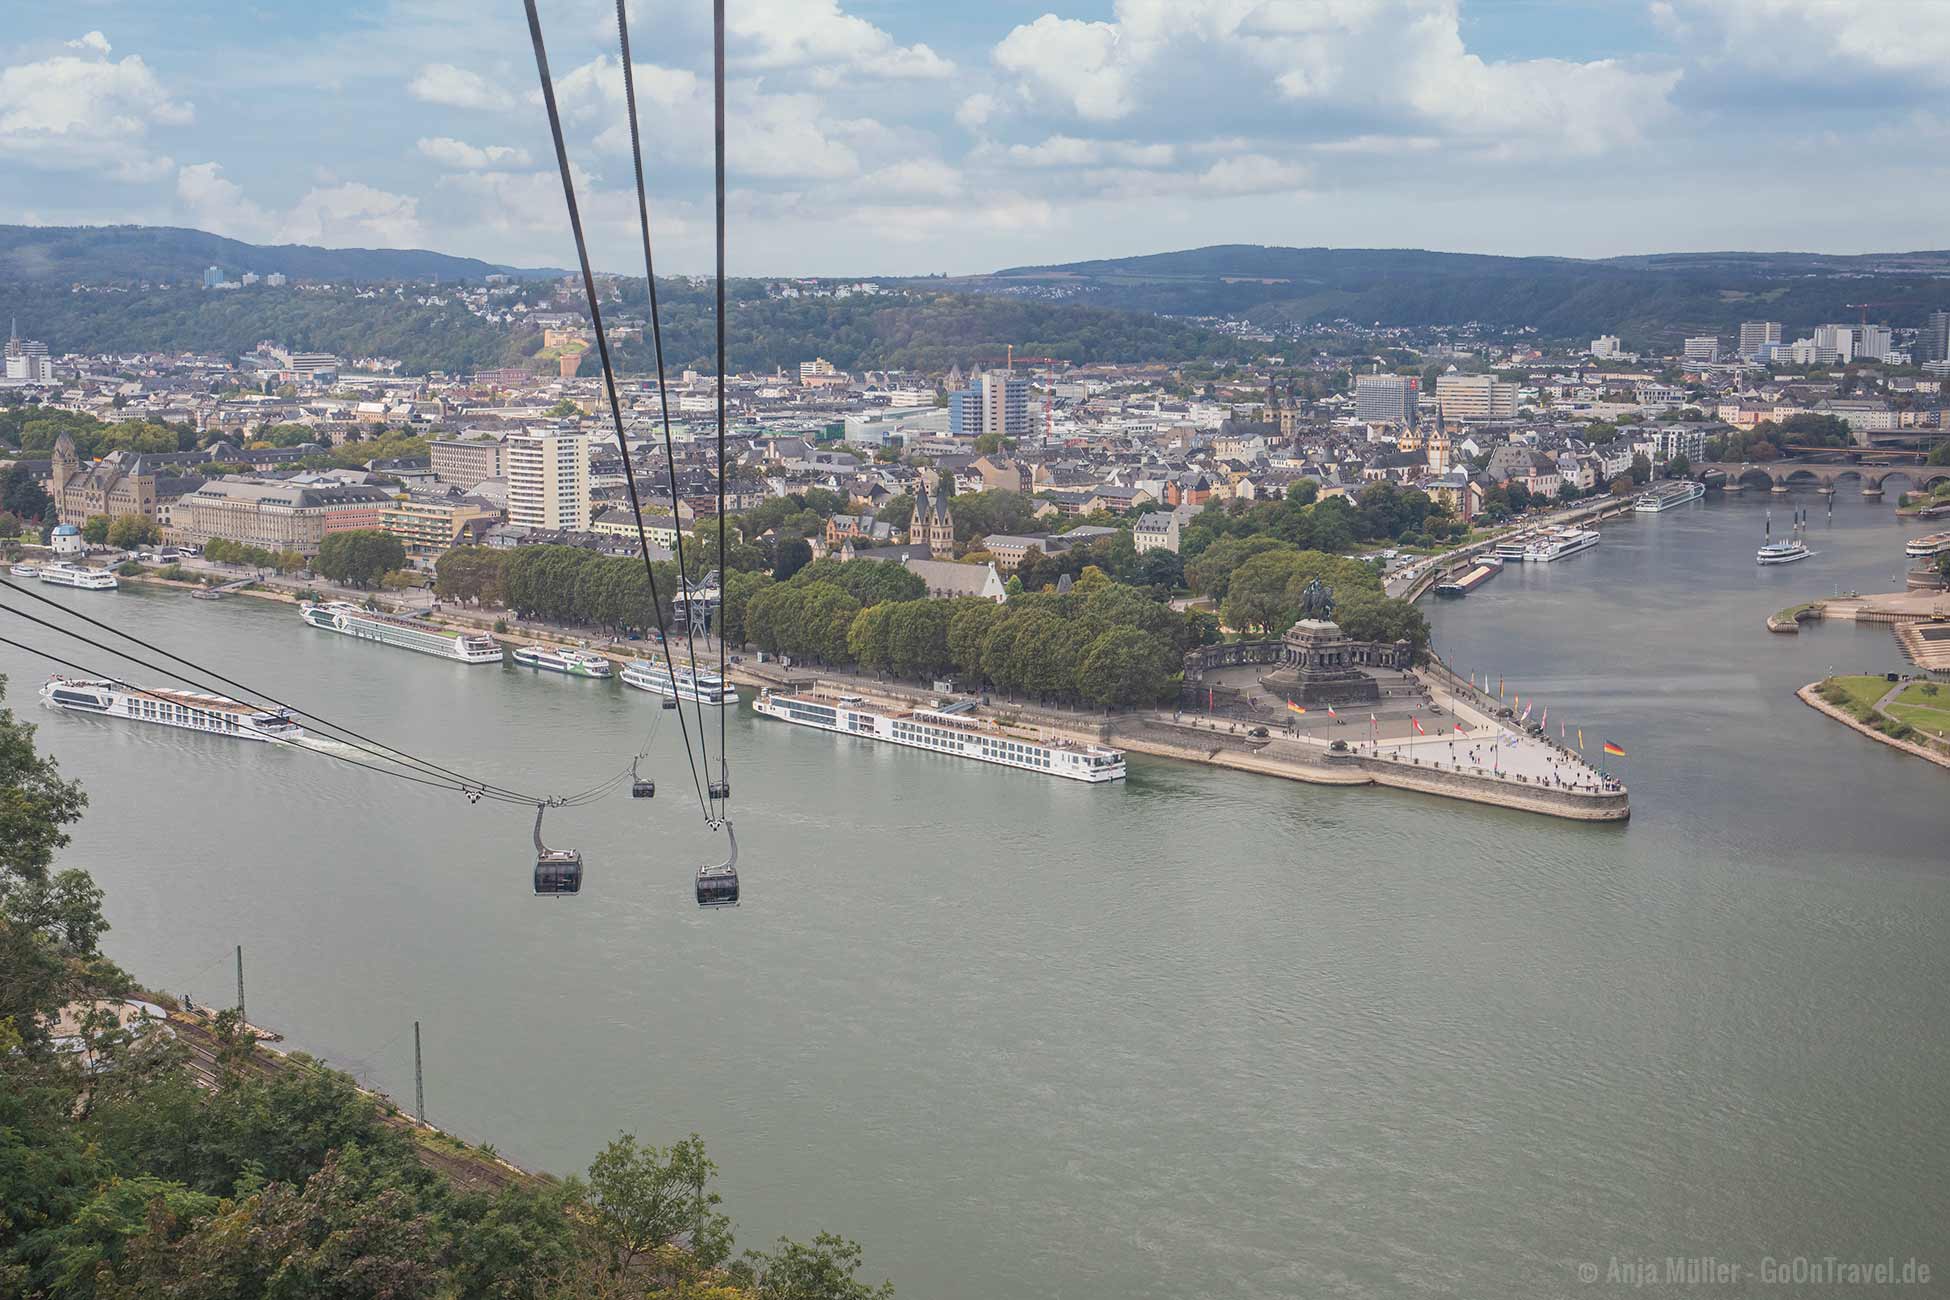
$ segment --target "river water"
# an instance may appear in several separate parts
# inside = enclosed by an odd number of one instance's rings
[[[724,847],[702,827],[669,714],[621,687],[448,663],[304,629],[290,607],[138,590],[55,597],[444,764],[519,788],[579,789],[617,770],[653,723],[655,801],[620,798],[551,819],[548,839],[589,859],[580,900],[530,898],[529,818],[300,753],[38,710],[30,695],[45,667],[0,648],[12,700],[93,800],[65,860],[91,868],[107,890],[113,955],[150,982],[228,1003],[231,945],[246,946],[251,1017],[406,1100],[413,1096],[411,1021],[424,1021],[428,1116],[535,1166],[572,1172],[619,1129],[659,1142],[704,1133],[746,1246],[829,1228],[864,1241],[870,1270],[912,1297],[1552,1296],[1645,1281],[1643,1260],[1711,1256],[1757,1273],[1769,1257],[1915,1258],[1950,1276],[1950,1111],[1948,774],[1846,732],[1794,700],[1792,689],[1834,668],[1901,668],[1887,629],[1834,625],[1770,637],[1765,614],[1815,594],[1899,585],[1902,535],[1886,504],[1808,496],[1816,559],[1772,570],[1753,564],[1767,498],[1726,499],[1608,524],[1598,549],[1552,566],[1513,567],[1463,603],[1430,605],[1438,646],[1460,670],[1490,671],[1561,720],[1624,746],[1635,815],[1627,826],[1585,826],[1398,792],[1317,787],[1137,757],[1123,786],[1089,787],[787,727],[741,712],[729,724],[745,906],[702,915],[689,899],[691,871]],[[1742,1279],[1715,1294],[1853,1294]],[[1640,1294],[1698,1294],[1658,1272]],[[32,646],[53,637],[5,619]]]

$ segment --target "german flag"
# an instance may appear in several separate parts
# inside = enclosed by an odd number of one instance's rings
[[[1290,712],[1297,714],[1305,714],[1307,709],[1290,699],[1287,702],[1287,707]]]
[[[1602,746],[1602,751],[1606,754],[1621,757],[1626,756],[1626,750],[1614,742],[1606,740]]]

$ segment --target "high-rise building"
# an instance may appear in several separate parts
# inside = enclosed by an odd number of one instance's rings
[[[1773,321],[1751,321],[1740,324],[1738,351],[1743,358],[1755,358],[1762,355],[1762,351],[1767,345],[1780,343],[1782,339],[1782,323]]]
[[[35,340],[24,340],[19,337],[16,324],[11,330],[4,352],[4,374],[7,379],[39,384],[53,383],[52,367],[48,349],[45,343]]]
[[[1417,417],[1418,377],[1389,374],[1356,375],[1356,417],[1363,421],[1389,423],[1412,428]]]
[[[1855,356],[1871,360],[1882,361],[1888,359],[1895,349],[1891,330],[1887,326],[1868,324],[1853,326]]]
[[[542,529],[587,530],[590,517],[588,441],[580,432],[542,429],[511,435],[506,442],[506,468],[509,522]]]
[[[1516,417],[1517,385],[1485,375],[1443,374],[1438,377],[1435,394],[1439,415],[1446,420],[1476,420],[1509,419]]]
[[[1621,352],[1621,341],[1618,336],[1604,335],[1592,340],[1589,349],[1590,355],[1597,359],[1606,360],[1618,357]]]
[[[1683,353],[1685,360],[1711,363],[1718,360],[1719,342],[1717,336],[1695,336],[1685,338]]]
[[[1939,309],[1929,314],[1918,338],[1918,349],[1924,362],[1950,360],[1950,310]]]
[[[222,269],[214,265],[207,268],[203,275],[203,287],[207,289],[215,288],[223,283],[224,277]]]
[[[1008,438],[1022,438],[1029,433],[1028,382],[1008,371],[989,371],[972,380],[967,388],[951,393],[949,399],[949,431],[952,437],[976,437],[989,432],[997,432]]]
[[[1845,324],[1829,324],[1816,327],[1813,336],[1814,349],[1825,358],[1840,362],[1852,360],[1855,354],[1856,332],[1857,327]]]

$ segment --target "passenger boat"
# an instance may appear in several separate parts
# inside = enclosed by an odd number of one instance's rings
[[[623,684],[670,698],[714,707],[735,706],[740,702],[739,692],[715,672],[680,666],[674,668],[666,662],[639,660],[628,665],[620,676]]]
[[[833,695],[816,691],[790,692],[767,689],[754,704],[755,712],[791,723],[1091,783],[1111,782],[1127,776],[1124,752],[1095,745],[1041,739],[973,715],[974,702],[965,701],[929,709],[891,710],[870,706],[858,695]]]
[[[1634,503],[1634,511],[1644,513],[1656,513],[1702,499],[1707,491],[1703,483],[1690,481],[1674,489],[1653,490],[1641,495]]]
[[[1530,546],[1525,555],[1526,562],[1537,563],[1553,562],[1598,545],[1601,536],[1597,530],[1566,527],[1550,531]]]
[[[500,644],[487,635],[463,633],[422,620],[370,612],[346,601],[302,606],[301,618],[312,627],[471,664],[500,663],[503,657]]]
[[[40,565],[27,561],[21,561],[11,565],[10,572],[13,576],[30,578],[38,576],[40,572]]]
[[[1764,523],[1764,545],[1756,552],[1756,563],[1762,565],[1777,565],[1795,562],[1814,555],[1802,538],[1803,523],[1798,512],[1790,539],[1778,542],[1771,541],[1771,512]]]
[[[609,660],[600,655],[564,648],[541,646],[520,646],[513,651],[513,659],[516,664],[541,670],[576,676],[608,679],[612,674],[612,666]]]
[[[55,561],[40,567],[38,578],[42,583],[85,589],[114,589],[119,587],[119,582],[114,573],[67,562]]]
[[[291,742],[305,735],[288,710],[265,710],[225,697],[183,690],[141,689],[106,680],[53,675],[39,693],[53,707],[256,741]]]
[[[1535,540],[1529,533],[1522,533],[1506,539],[1499,543],[1492,552],[1493,556],[1502,561],[1525,561],[1528,557],[1528,553]]]
[[[1913,538],[1905,547],[1905,554],[1912,557],[1926,558],[1950,552],[1950,530]]]

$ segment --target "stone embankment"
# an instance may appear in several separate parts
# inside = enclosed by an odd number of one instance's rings
[[[1801,688],[1795,693],[1803,702],[1831,719],[1877,742],[1926,760],[1944,768],[1950,768],[1950,757],[1933,748],[1887,735],[1821,698],[1817,689],[1821,684],[1818,680]]]

